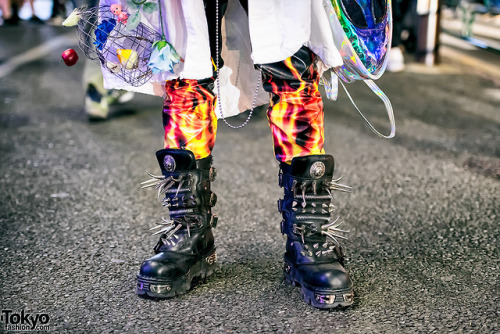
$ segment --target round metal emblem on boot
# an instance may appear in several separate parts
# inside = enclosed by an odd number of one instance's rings
[[[326,168],[324,163],[320,161],[316,161],[318,162],[313,163],[310,169],[310,173],[311,177],[317,179],[317,178],[321,178],[325,173]]]
[[[163,164],[167,172],[173,172],[175,169],[176,165],[175,160],[172,156],[168,155],[166,155],[163,160]]]

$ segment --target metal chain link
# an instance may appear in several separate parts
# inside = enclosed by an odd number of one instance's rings
[[[261,84],[262,76],[262,72],[259,68],[259,75],[257,84],[253,99],[251,108],[248,116],[246,120],[239,126],[235,126],[231,124],[224,118],[223,113],[221,100],[220,87],[220,77],[219,60],[220,56],[219,39],[219,0],[216,0],[216,69],[217,77],[216,81],[217,91],[217,104],[220,114],[221,118],[227,126],[234,129],[238,129],[244,127],[249,121],[252,115],[255,108],[258,92]],[[238,70],[239,73],[239,67]]]

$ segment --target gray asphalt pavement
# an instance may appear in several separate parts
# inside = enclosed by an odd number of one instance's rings
[[[148,178],[144,171],[158,172],[154,152],[162,146],[161,99],[140,95],[107,122],[89,123],[83,113],[81,81],[83,62],[69,68],[59,61],[60,53],[68,47],[77,47],[75,43],[55,48],[45,57],[22,65],[0,80],[0,309],[50,316],[48,332],[125,332],[210,333],[214,332],[379,333],[499,333],[499,284],[500,86],[450,62],[430,70],[414,64],[401,74],[386,74],[378,83],[394,103],[398,133],[394,140],[379,139],[366,127],[342,92],[338,102],[325,102],[326,128],[326,150],[336,158],[337,174],[356,190],[350,195],[340,195],[336,203],[350,233],[347,266],[355,283],[355,305],[347,310],[321,311],[302,303],[297,289],[282,283],[282,257],[284,241],[279,231],[280,217],[275,203],[282,193],[277,184],[278,165],[274,157],[265,111],[256,114],[245,128],[235,131],[220,123],[214,157],[219,177],[213,184],[219,200],[215,210],[220,217],[216,235],[220,268],[207,282],[178,298],[158,302],[140,299],[135,294],[135,275],[142,260],[150,256],[157,239],[147,230],[167,215],[153,191],[139,189],[139,183]],[[48,27],[0,28],[0,67],[16,56],[53,37],[70,31]],[[388,129],[382,105],[363,84],[348,85],[360,107],[378,127]],[[5,331],[6,317],[1,317],[0,331]],[[242,122],[244,118],[231,118],[232,123]]]

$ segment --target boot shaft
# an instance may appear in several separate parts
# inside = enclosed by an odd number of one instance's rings
[[[216,169],[211,166],[212,162],[212,157],[196,160],[192,151],[177,149],[165,149],[157,151],[156,155],[164,178],[161,184],[158,188],[158,196],[165,195],[163,205],[169,209],[171,220],[186,215],[197,215],[204,220],[211,219],[211,209],[215,204],[217,199],[216,194],[211,191],[211,182],[216,178]]]
[[[295,157],[290,165],[282,163],[279,178],[280,186],[284,187],[284,198],[278,201],[278,206],[283,218],[281,225],[281,232],[287,236],[287,249],[286,256],[292,261],[298,263],[328,263],[334,261],[342,262],[342,249],[339,241],[346,238],[344,234],[348,231],[339,230],[340,221],[331,218],[331,213],[336,209],[332,202],[333,197],[332,190],[349,191],[349,187],[338,184],[333,178],[334,166],[334,158],[329,155],[312,155],[301,157]]]
[[[150,174],[151,179],[142,183],[144,188],[154,187],[157,191],[158,197],[164,196],[162,204],[169,209],[170,220],[162,219],[158,226],[152,228],[156,234],[160,234],[160,239],[154,249],[155,253],[170,251],[187,254],[196,254],[202,250],[213,248],[213,235],[211,229],[217,225],[217,216],[211,213],[211,208],[215,205],[217,197],[211,190],[210,183],[215,179],[216,171],[211,165],[212,157],[196,160],[192,151],[177,149],[164,149],[157,151],[156,156],[162,172],[161,176]]]
[[[196,160],[192,151],[179,149],[164,149],[157,152],[156,156],[162,172],[161,176],[150,174],[151,179],[143,183],[143,187],[154,187],[158,192],[158,197],[164,196],[163,205],[169,209],[170,220],[163,219],[158,226],[152,228],[160,237],[154,249],[155,255],[142,263],[137,279],[137,294],[157,298],[167,298],[187,292],[191,286],[195,278],[202,278],[208,276],[213,272],[217,258],[212,228],[217,224],[217,217],[211,213],[211,207],[215,205],[216,197],[210,188],[210,183],[215,179],[215,168],[211,167],[212,157]]]
[[[315,155],[313,156],[297,157],[293,159],[291,165],[282,162],[279,178],[280,186],[284,188],[284,199],[280,199],[278,203],[279,209],[283,216],[282,227],[282,233],[286,234],[289,238],[296,240],[301,240],[305,237],[315,240],[319,242],[324,241],[324,237],[321,233],[321,226],[328,222],[333,208],[331,193],[328,187],[332,180],[334,165],[334,160],[332,156],[328,155]]]

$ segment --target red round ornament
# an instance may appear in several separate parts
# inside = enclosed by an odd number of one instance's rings
[[[62,59],[67,66],[72,66],[76,64],[79,58],[77,52],[73,49],[67,49],[61,54]]]

